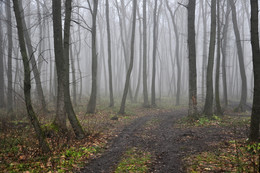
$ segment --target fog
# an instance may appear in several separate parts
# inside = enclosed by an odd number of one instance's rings
[[[171,99],[172,105],[176,105],[176,97],[178,90],[178,76],[180,72],[180,104],[187,104],[189,89],[188,43],[187,16],[187,1],[168,0],[177,27],[174,29],[171,15],[165,0],[158,0],[158,5],[156,13],[158,32],[156,51],[155,93],[157,102],[163,98]],[[33,51],[40,74],[44,95],[49,105],[56,102],[57,94],[57,82],[54,51],[52,4],[51,0],[23,0],[23,6],[24,16],[32,43]],[[93,6],[92,1],[74,0],[72,4],[72,13],[70,37],[70,83],[71,97],[75,105],[89,100],[91,94],[92,74],[92,52],[91,35],[92,17],[89,5]],[[131,0],[109,0],[110,10],[111,49],[113,85],[114,96],[116,100],[116,104],[120,104],[123,93],[126,75],[130,61],[130,46],[133,15],[132,11],[133,5]],[[210,1],[201,0],[196,2],[195,30],[196,29],[197,88],[198,102],[203,103],[205,98],[206,88],[206,70],[210,36]],[[109,92],[108,54],[106,12],[105,0],[98,0],[97,27],[96,39],[98,66],[97,73],[97,99],[109,100]],[[143,1],[138,1],[134,46],[134,62],[130,80],[128,99],[141,102],[143,98]],[[237,50],[231,13],[228,18],[228,23],[226,50],[226,71],[228,100],[236,102],[240,99],[241,91],[241,80]],[[253,81],[251,47],[250,43],[249,14],[249,1],[240,0],[235,3],[240,34],[247,80],[247,95],[249,102],[252,98],[252,85]],[[23,91],[23,70],[14,12],[11,9],[12,20],[11,24],[13,37],[11,70],[12,74],[12,88],[14,107],[24,100]],[[147,69],[148,95],[150,101],[151,95],[153,60],[154,12],[155,0],[147,1]],[[4,78],[4,95],[3,99],[7,105],[8,75],[8,44],[7,21],[5,1],[1,1],[1,22],[3,46],[2,50]],[[229,9],[226,1],[220,1],[221,45],[223,50],[223,28],[226,21],[225,17]],[[34,76],[31,75],[33,103],[38,105]],[[223,99],[223,91],[222,68],[220,68],[220,98]],[[65,7],[62,6],[62,22],[64,26]],[[215,48],[214,69],[216,65],[216,50]],[[176,48],[178,48],[179,53],[176,57]],[[178,62],[181,66],[178,73]],[[215,79],[215,69],[213,76]],[[178,34],[178,43],[176,38]]]

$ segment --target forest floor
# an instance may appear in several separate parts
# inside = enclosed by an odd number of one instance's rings
[[[96,173],[103,172],[142,172],[142,169],[139,170],[137,165],[131,164],[131,162],[119,167],[120,163],[124,157],[124,153],[134,148],[145,153],[149,153],[151,159],[145,164],[148,164],[148,168],[143,172],[170,172],[174,173],[195,171],[199,172],[208,171],[218,171],[222,172],[228,168],[224,165],[217,167],[215,164],[211,169],[205,162],[195,163],[196,170],[192,170],[194,166],[192,161],[197,161],[193,157],[200,153],[211,151],[216,151],[221,146],[223,147],[231,145],[229,141],[240,141],[246,138],[246,122],[248,118],[248,115],[244,115],[234,118],[229,117],[221,122],[207,119],[200,119],[194,124],[189,124],[184,117],[188,114],[186,109],[180,109],[171,112],[152,114],[154,115],[148,115],[135,119],[131,124],[126,126],[110,143],[109,148],[99,157],[89,162],[81,172],[92,172]],[[244,119],[245,124],[241,123]]]
[[[90,172],[98,173],[102,172],[106,173],[137,172],[238,172],[251,172],[255,171],[258,165],[257,161],[260,148],[260,144],[248,144],[246,140],[250,121],[250,112],[240,113],[234,113],[231,111],[226,111],[224,116],[214,116],[210,119],[202,117],[195,121],[190,121],[187,117],[187,108],[183,107],[162,107],[146,109],[136,105],[129,105],[126,111],[126,115],[118,116],[117,113],[118,108],[110,108],[99,106],[97,114],[87,115],[84,112],[85,107],[79,108],[77,110],[78,117],[84,129],[88,135],[84,140],[75,140],[72,130],[67,137],[61,136],[50,125],[54,115],[47,117],[39,114],[39,117],[45,131],[51,131],[47,139],[53,152],[47,155],[42,155],[37,146],[37,140],[32,128],[27,122],[26,118],[21,118],[15,122],[7,123],[5,130],[0,126],[0,169],[4,172]],[[114,119],[115,115],[119,118]]]

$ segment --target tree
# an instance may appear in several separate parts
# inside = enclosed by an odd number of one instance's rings
[[[212,0],[211,3],[211,23],[210,40],[209,51],[208,60],[207,73],[206,92],[206,98],[204,108],[204,114],[208,116],[212,116],[213,114],[213,76],[214,58],[215,47],[216,31],[216,0]]]
[[[227,9],[225,16],[225,22],[223,30],[223,39],[221,51],[222,51],[222,73],[223,87],[224,103],[225,107],[226,106],[228,105],[228,101],[227,86],[227,79],[226,70],[226,66],[227,46],[228,38],[227,40],[228,33],[229,21],[230,9],[229,4],[228,2]]]
[[[158,24],[157,15],[159,16],[159,14],[157,14],[158,5],[158,0],[155,0],[155,4],[153,14],[153,51],[152,55],[153,59],[152,76],[152,80],[151,93],[151,106],[156,107],[156,103],[155,88],[156,69],[156,59],[157,49],[158,33]]]
[[[92,83],[91,94],[89,102],[87,108],[87,113],[95,113],[96,107],[97,89],[97,70],[98,60],[96,46],[96,20],[98,8],[98,0],[94,0],[93,3],[93,10],[90,6],[92,17],[92,26],[91,30],[92,38]]]
[[[24,69],[24,93],[26,105],[27,113],[30,120],[35,130],[36,134],[38,138],[40,147],[44,153],[46,153],[50,152],[50,149],[47,142],[46,142],[44,134],[40,126],[40,124],[37,118],[31,103],[31,84],[30,71],[31,73],[29,59],[26,50],[25,42],[24,37],[24,32],[23,34],[24,29],[23,27],[21,13],[21,9],[19,9],[19,1],[17,0],[13,0],[14,10],[17,24],[18,36],[20,48],[20,50],[22,57]]]
[[[207,59],[207,44],[208,40],[206,39],[208,39],[207,34],[208,36],[207,31],[208,33],[207,28],[207,16],[208,18],[207,10],[207,6],[206,1],[202,0],[200,0],[202,13],[203,23],[203,49],[202,53],[203,51],[202,68],[202,79],[201,84],[202,88],[201,86],[202,99],[204,100],[205,96],[205,91],[204,93],[205,87],[205,75]]]
[[[111,58],[111,39],[110,28],[109,11],[109,4],[108,0],[106,0],[106,17],[107,27],[107,31],[108,47],[108,62],[109,78],[109,90],[110,98],[110,102],[109,106],[112,107],[114,106],[113,85],[112,71]]]
[[[228,1],[230,4],[231,9],[232,13],[232,19],[234,31],[236,39],[236,43],[238,55],[240,71],[240,73],[242,81],[242,89],[240,101],[239,106],[235,109],[238,111],[245,111],[245,108],[247,100],[247,79],[245,69],[243,53],[241,42],[240,35],[237,22],[236,8],[235,5],[234,0],[228,0]]]
[[[125,106],[128,90],[129,88],[130,78],[133,66],[134,56],[134,48],[135,36],[136,20],[136,14],[137,4],[137,0],[133,0],[133,20],[132,27],[131,44],[131,49],[130,62],[126,77],[125,85],[123,95],[119,112],[119,114],[124,114],[125,112]]]
[[[31,62],[32,69],[34,76],[36,84],[36,86],[38,97],[41,103],[43,111],[46,112],[48,112],[46,103],[42,87],[41,83],[40,74],[40,73],[37,66],[36,59],[34,53],[33,47],[31,41],[31,39],[29,35],[24,17],[21,17],[24,30],[24,35],[28,52],[31,60],[30,62]],[[23,9],[22,1],[19,1],[20,9]],[[24,12],[22,10],[21,15],[22,16],[24,16]]]
[[[3,38],[2,22],[0,19],[0,81],[3,81],[1,82],[0,83],[0,109],[4,108],[4,102],[5,98],[4,91],[4,83],[5,85],[4,80],[4,48],[3,43],[4,39]],[[1,11],[0,13],[0,17],[2,13],[2,6],[0,6]]]
[[[220,65],[221,47],[221,39],[220,34],[221,34],[220,17],[220,3],[221,2],[217,1],[217,62],[216,67],[215,88],[215,94],[216,110],[216,114],[218,115],[222,115],[221,104],[220,104],[219,87],[220,70]]]
[[[85,136],[84,132],[76,116],[72,105],[70,97],[69,80],[69,56],[70,36],[71,9],[72,10],[71,4],[72,0],[66,0],[65,5],[65,11],[64,34],[64,40],[62,40],[62,36],[61,13],[61,0],[53,0],[53,27],[54,31],[55,59],[56,66],[58,78],[58,91],[57,108],[56,117],[54,123],[60,127],[62,132],[67,132],[66,123],[66,115],[64,111],[65,109],[72,127],[77,138],[81,139]],[[59,101],[59,96],[61,97],[63,102]],[[64,43],[61,42],[64,41]]]
[[[179,56],[179,34],[177,25],[175,21],[175,17],[177,10],[177,8],[173,13],[169,5],[169,4],[168,0],[166,2],[166,4],[167,8],[170,13],[174,30],[176,42],[175,47],[175,56],[177,64],[177,86],[176,101],[176,105],[177,107],[180,103],[180,90],[181,84],[180,86],[181,82],[181,66]]]
[[[254,81],[254,88],[253,105],[251,117],[250,132],[249,139],[252,141],[258,141],[259,133],[260,113],[260,56],[259,39],[258,22],[259,24],[258,13],[258,0],[250,0],[251,6],[251,41],[253,57],[253,61]]]
[[[10,0],[6,0],[6,10],[7,24],[7,28],[8,46],[8,65],[7,76],[8,80],[7,97],[7,108],[8,112],[12,112],[13,110],[13,99],[12,78],[12,53],[13,43],[12,24],[11,9],[11,5]]]
[[[53,123],[59,127],[59,128],[62,132],[66,132],[67,131],[66,122],[66,113],[64,93],[65,93],[63,83],[65,74],[64,73],[64,69],[63,46],[62,31],[61,10],[61,0],[52,0],[53,18],[53,23],[54,43],[55,64],[56,65],[57,79],[58,86],[57,93],[58,91],[57,96],[56,114],[55,119]]]
[[[64,66],[63,68],[64,72],[63,88],[64,86],[64,98],[66,111],[68,115],[68,118],[70,122],[75,134],[78,139],[80,139],[84,138],[85,135],[83,130],[77,118],[73,108],[70,96],[69,77],[69,71],[70,67],[69,67],[70,39],[70,29],[72,6],[72,0],[66,0],[65,5],[65,13],[64,32],[64,44],[63,42],[64,48],[64,64],[63,62]]]
[[[143,97],[144,101],[143,105],[144,107],[148,107],[149,105],[148,97],[147,82],[147,14],[146,10],[147,6],[147,0],[143,0]]]
[[[196,56],[195,29],[195,16],[196,0],[189,0],[188,7],[187,5],[188,11],[188,48],[189,56],[188,54],[189,60],[189,116],[196,116],[197,112],[197,83]]]

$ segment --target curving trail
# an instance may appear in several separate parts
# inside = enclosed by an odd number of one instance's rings
[[[152,166],[151,164],[150,172],[171,173],[178,173],[184,172],[182,161],[184,156],[207,150],[214,149],[214,144],[219,142],[228,140],[235,137],[240,138],[245,137],[244,130],[239,131],[235,134],[233,134],[233,129],[229,127],[213,126],[198,128],[178,128],[173,125],[179,119],[187,115],[187,111],[180,110],[169,113],[165,113],[154,115],[150,115],[139,118],[135,120],[129,125],[124,128],[118,136],[111,141],[110,146],[100,157],[93,160],[88,163],[85,168],[80,171],[83,173],[109,173],[114,171],[121,158],[123,153],[130,148],[134,147],[141,148],[142,150],[151,152],[154,156]]]

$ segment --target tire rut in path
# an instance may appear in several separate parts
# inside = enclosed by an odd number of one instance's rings
[[[111,144],[108,150],[103,153],[100,157],[93,160],[88,163],[85,168],[80,171],[83,173],[103,173],[112,172],[115,165],[117,165],[120,160],[122,155],[131,145],[131,144],[135,143],[135,138],[133,134],[148,121],[153,117],[154,117],[154,115],[151,115],[147,116],[141,117],[135,120],[129,125],[123,129],[123,130],[116,138],[112,140]]]
[[[184,172],[183,167],[182,160],[185,156],[204,151],[214,150],[216,144],[233,139],[239,139],[247,137],[245,128],[240,128],[235,131],[237,131],[234,135],[234,127],[230,126],[207,126],[199,128],[179,128],[174,126],[178,119],[184,117],[188,112],[184,110],[176,111],[169,113],[163,113],[141,117],[135,120],[129,125],[125,127],[119,135],[110,142],[110,147],[100,157],[93,160],[88,163],[85,168],[81,170],[81,172],[92,173],[109,173],[113,172],[127,149],[134,147],[140,148],[142,150],[150,152],[153,156],[149,172],[156,173],[179,173]]]

